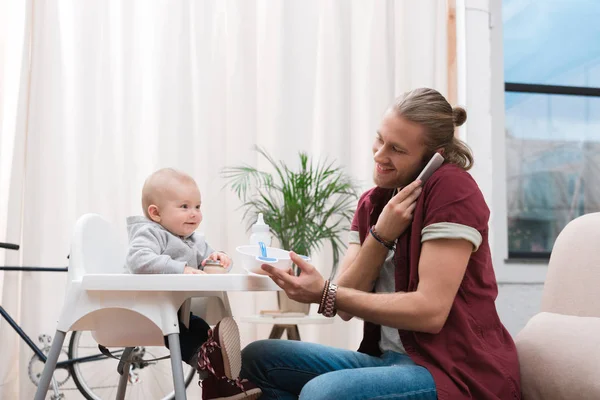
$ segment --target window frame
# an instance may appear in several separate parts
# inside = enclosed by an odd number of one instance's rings
[[[526,83],[504,82],[504,93],[522,93],[535,94],[558,95],[564,95],[580,97],[589,97],[600,98],[600,88],[596,87],[567,86],[563,85],[532,84]],[[543,262],[549,262],[551,252],[511,252],[507,243],[507,263],[528,262],[536,263]],[[506,223],[508,222],[508,215],[505,215]],[[507,227],[506,235],[508,236],[509,232]],[[505,146],[503,151],[506,151]]]

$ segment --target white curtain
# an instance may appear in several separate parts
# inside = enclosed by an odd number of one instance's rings
[[[194,175],[203,194],[204,221],[200,227],[213,247],[231,251],[247,241],[235,197],[223,187],[219,172],[223,166],[244,163],[263,166],[251,146],[260,144],[277,158],[293,162],[300,150],[339,161],[364,189],[371,185],[372,160],[370,146],[382,112],[396,94],[415,87],[428,86],[447,92],[446,1],[360,0],[226,0],[185,1],[55,0],[18,2],[0,0],[0,119],[0,241],[20,242],[21,250],[12,254],[0,250],[0,263],[65,267],[72,227],[80,214],[96,212],[113,222],[126,241],[125,217],[141,213],[140,192],[144,178],[159,167],[172,166]],[[66,274],[0,272],[0,293],[3,306],[12,314],[31,337],[53,332],[63,299]],[[0,399],[32,398],[34,389],[26,373],[31,354],[4,320],[0,325]],[[344,323],[337,319],[333,325],[300,328],[304,340],[355,349],[362,335],[360,321]],[[240,316],[276,306],[274,293],[231,295],[234,314]],[[269,327],[241,324],[243,343],[267,337]],[[323,272],[328,274],[330,257],[324,254],[314,257]],[[77,398],[74,391],[67,398]]]

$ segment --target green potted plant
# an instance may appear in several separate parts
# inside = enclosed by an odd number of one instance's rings
[[[272,172],[263,171],[248,165],[235,166],[223,168],[222,175],[226,181],[226,186],[233,190],[243,203],[244,219],[247,223],[247,230],[255,222],[259,213],[263,214],[265,223],[269,225],[272,234],[277,240],[281,248],[295,251],[296,253],[310,256],[313,252],[322,248],[324,244],[329,243],[332,250],[332,268],[331,277],[335,275],[341,253],[345,246],[345,239],[344,235],[353,216],[356,200],[358,196],[356,187],[349,175],[344,172],[340,166],[328,161],[315,161],[304,152],[299,152],[299,169],[293,169],[281,160],[276,161],[261,147],[254,148],[270,165]],[[291,300],[280,297],[280,308],[288,312],[294,307],[284,304]],[[294,274],[300,274],[299,269],[294,265]]]

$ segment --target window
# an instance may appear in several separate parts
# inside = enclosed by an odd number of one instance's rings
[[[509,258],[548,258],[556,237],[569,221],[586,213],[600,211],[600,22],[600,0],[503,0],[503,17],[507,171],[508,225]]]

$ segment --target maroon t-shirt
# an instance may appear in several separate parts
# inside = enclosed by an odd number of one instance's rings
[[[395,291],[416,291],[419,280],[418,267],[421,249],[421,235],[423,228],[435,223],[446,222],[464,225],[475,229],[482,235],[482,242],[478,250],[471,255],[464,278],[460,286],[445,324],[440,332],[436,334],[399,330],[401,341],[407,353],[417,364],[427,368],[434,378],[439,400],[475,399],[521,399],[519,367],[516,348],[511,337],[499,319],[495,306],[498,291],[488,241],[488,222],[490,213],[480,190],[470,174],[455,165],[445,164],[434,173],[425,184],[416,206],[412,224],[398,240],[395,256]],[[352,230],[359,231],[361,244],[392,195],[394,190],[375,187],[364,193],[360,198],[352,224]],[[379,344],[381,332],[379,325],[364,321],[364,336],[359,351],[376,356],[380,355]]]

